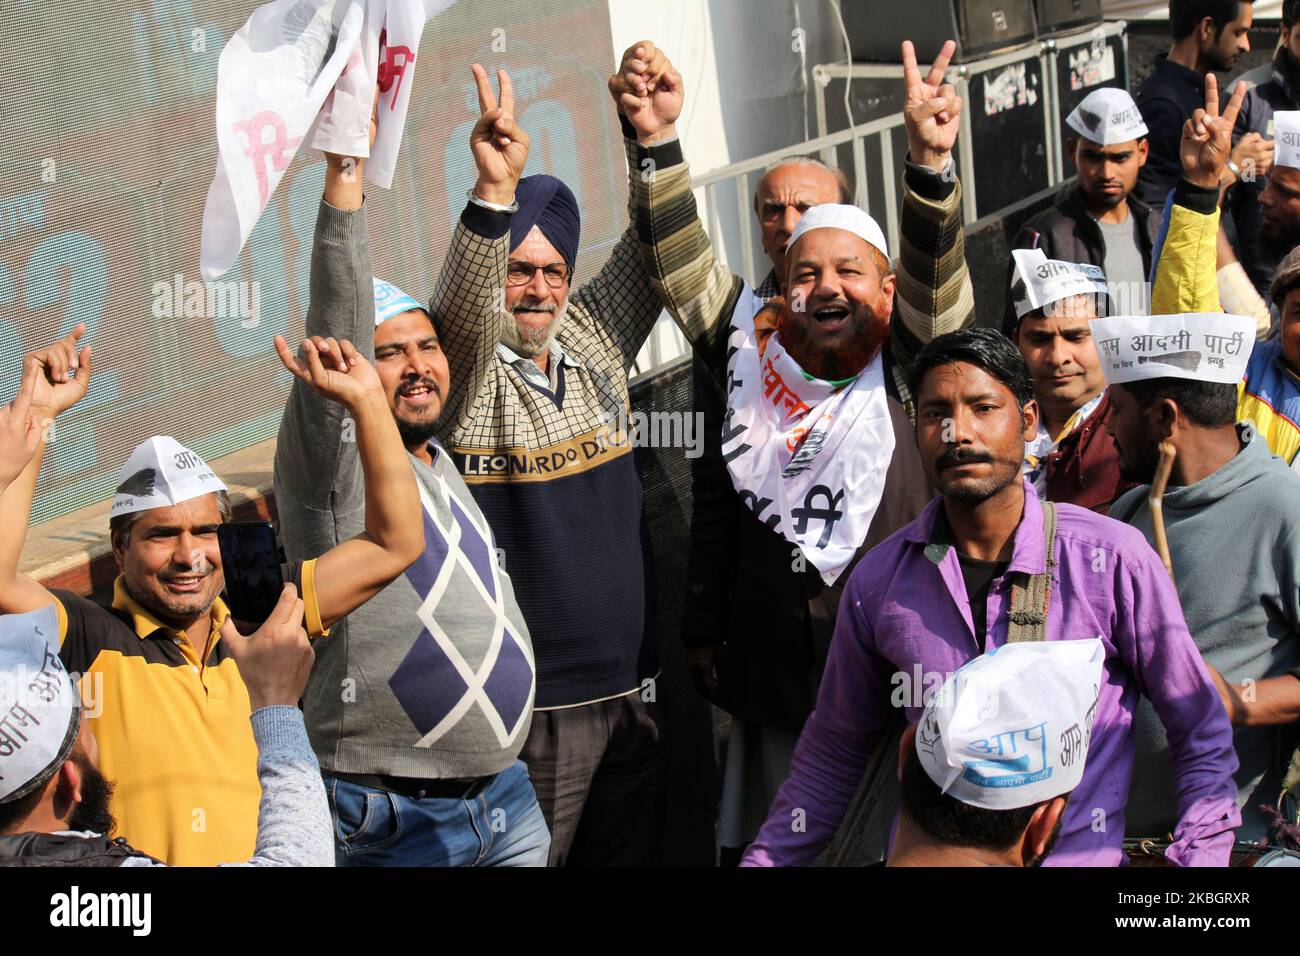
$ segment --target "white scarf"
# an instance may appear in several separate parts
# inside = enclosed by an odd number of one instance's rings
[[[808,379],[774,334],[769,336],[760,360],[754,318],[764,303],[746,285],[734,310],[728,342],[728,405],[721,444],[734,487],[757,517],[800,548],[828,585],[834,584],[864,541],[882,496],[895,439],[886,397],[882,356],[877,355],[852,383],[837,388],[822,380]]]
[[[367,158],[365,179],[384,189],[391,185],[413,82],[415,59],[425,22],[456,0],[275,0],[258,8],[223,48],[219,62],[216,102],[217,165],[205,206],[201,243],[201,271],[208,281],[223,275],[233,264],[301,143],[320,151]],[[384,71],[391,81],[380,96],[378,129],[373,151],[369,148],[369,124],[379,70],[379,37],[387,30]]]

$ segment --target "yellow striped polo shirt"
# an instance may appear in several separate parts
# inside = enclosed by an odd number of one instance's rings
[[[115,835],[125,837],[131,845],[172,865],[208,866],[244,860],[253,856],[261,791],[256,770],[257,752],[251,729],[249,696],[237,667],[218,632],[230,612],[220,598],[213,604],[206,661],[181,631],[163,623],[131,597],[119,575],[108,609],[68,591],[55,590],[64,666],[80,681],[83,704],[98,746],[100,771],[116,786],[109,807],[118,825]],[[322,634],[314,580],[314,560],[288,568],[284,579],[297,583],[305,604],[309,634]]]

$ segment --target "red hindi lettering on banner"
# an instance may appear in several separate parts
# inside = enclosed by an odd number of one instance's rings
[[[264,159],[269,159],[274,170],[282,173],[292,160],[292,151],[300,142],[300,137],[288,138],[284,120],[278,112],[271,110],[262,110],[245,120],[233,122],[232,127],[236,132],[244,134],[249,141],[244,153],[252,161],[257,180],[261,207],[265,209],[270,193],[270,179]],[[264,141],[263,133],[266,128],[274,129],[274,139],[270,142]]]

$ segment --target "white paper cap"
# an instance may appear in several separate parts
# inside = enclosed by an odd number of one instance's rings
[[[1108,385],[1160,378],[1182,378],[1235,385],[1242,380],[1255,340],[1255,322],[1254,318],[1222,313],[1187,313],[1174,315],[1142,316],[1120,316],[1091,320],[1090,325]]]
[[[1018,279],[1023,283],[1023,290],[1015,302],[1016,317],[1021,319],[1030,312],[1075,295],[1086,294],[1106,294],[1108,290],[1103,270],[1096,265],[1048,259],[1042,249],[1017,249],[1012,252],[1015,267],[1012,282],[1013,290]]]
[[[1122,89],[1102,88],[1094,91],[1082,100],[1066,119],[1067,124],[1082,137],[1103,146],[1108,146],[1141,138],[1149,132],[1139,109],[1130,95]]]
[[[201,457],[169,436],[153,436],[136,447],[119,473],[117,489],[110,516],[170,506],[210,493],[229,490]]]
[[[796,225],[789,243],[789,249],[806,233],[814,229],[823,228],[841,229],[855,234],[874,247],[888,260],[889,256],[885,236],[877,222],[867,213],[857,206],[844,204],[821,204],[808,209]]]
[[[1275,150],[1273,160],[1274,164],[1300,169],[1300,111],[1275,111],[1273,117]]]
[[[1105,650],[1100,638],[1007,644],[972,660],[947,679],[924,712],[916,734],[916,750],[922,767],[941,791],[966,804],[996,811],[1031,806],[1072,791],[1082,777],[1100,687]]]
[[[375,308],[374,323],[376,327],[388,319],[409,311],[425,311],[423,306],[392,283],[372,276],[375,295]]]
[[[53,603],[35,612],[0,615],[0,802],[19,799],[44,784],[72,750],[78,726],[79,698],[58,654],[59,635],[57,614]]]

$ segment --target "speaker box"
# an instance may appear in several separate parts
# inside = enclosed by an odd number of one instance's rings
[[[952,39],[958,42],[954,62],[964,62],[991,52],[1033,40],[1036,34],[1033,0],[914,0],[904,3],[875,0],[844,0],[842,12],[853,60],[860,62],[899,63],[901,42],[909,38],[917,46],[918,58],[932,58],[945,40]],[[1095,5],[1100,0],[1080,0]]]
[[[1099,22],[1102,18],[1101,0],[1035,0],[1038,31],[1040,37],[1048,36],[1068,29]]]
[[[1075,169],[1066,151],[1066,143],[1075,133],[1064,121],[1087,95],[1102,87],[1128,88],[1128,56],[1124,33],[1113,23],[1101,31],[1085,30],[1070,36],[1058,38],[1050,58],[1057,94],[1059,165],[1063,178],[1074,175]]]

